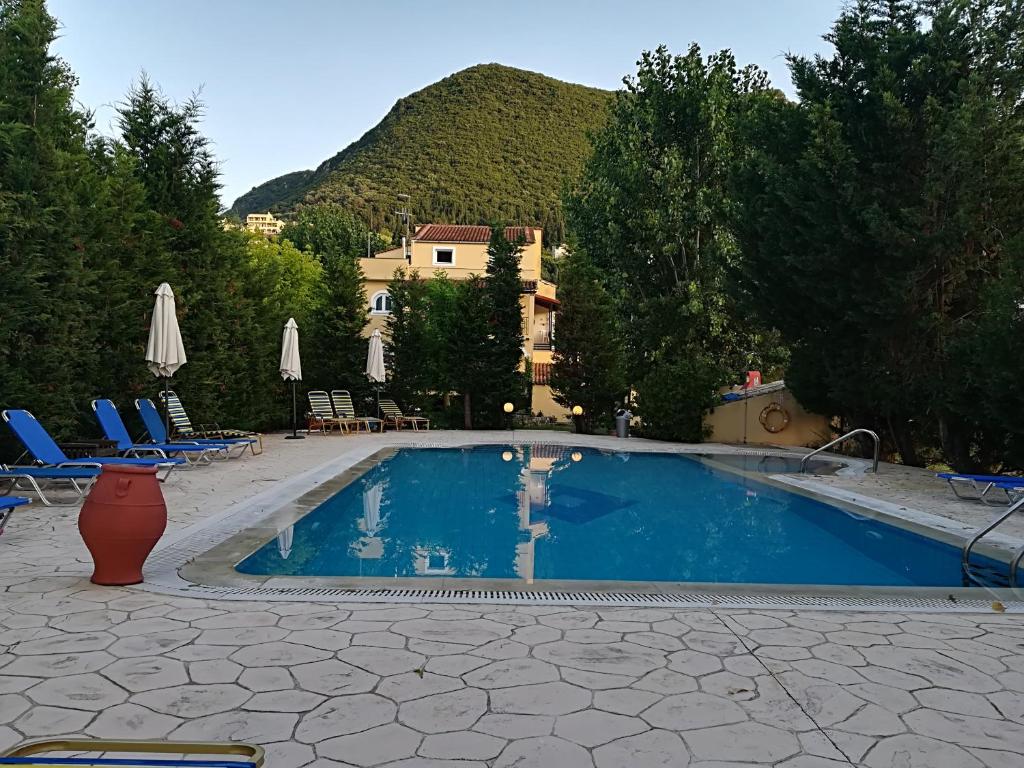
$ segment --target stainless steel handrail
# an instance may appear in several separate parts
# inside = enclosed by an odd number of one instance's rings
[[[874,440],[874,451],[872,471],[877,474],[880,454],[880,438],[874,431],[864,428],[860,428],[851,431],[841,436],[821,447],[807,454],[801,459],[800,468],[800,474],[805,471],[807,462],[814,456],[858,434],[867,434]]]
[[[1011,561],[1010,565],[1009,584],[1011,588],[1015,588],[1017,585],[1017,574],[1021,561],[1024,560],[1024,545],[1017,552]]]
[[[962,566],[965,576],[970,577],[969,570],[969,563],[970,553],[979,540],[1001,524],[1024,506],[1024,496],[1011,504],[1007,510],[988,525],[978,531],[964,547],[962,553]],[[1012,560],[1009,580],[1011,587],[1015,586],[1016,578],[1015,570],[1024,555],[1024,548]]]

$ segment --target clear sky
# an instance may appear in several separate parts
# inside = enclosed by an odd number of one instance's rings
[[[828,52],[821,38],[840,11],[842,0],[431,0],[350,2],[323,0],[50,0],[49,7],[63,27],[56,48],[80,78],[77,100],[95,111],[99,131],[112,134],[113,107],[143,69],[173,98],[180,101],[200,87],[207,111],[204,127],[222,164],[223,200],[226,205],[253,186],[282,173],[314,167],[373,127],[399,98],[473,64],[495,62],[542,73],[560,79],[614,90],[634,67],[640,52],[663,43],[680,53],[694,40],[706,51],[731,47],[740,64],[755,63],[767,69],[776,86],[791,94],[783,54]]]

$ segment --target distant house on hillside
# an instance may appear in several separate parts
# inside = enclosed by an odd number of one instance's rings
[[[487,251],[491,230],[488,226],[436,224],[425,224],[417,227],[407,248],[394,248],[360,260],[365,279],[366,294],[369,300],[370,322],[366,329],[367,336],[375,329],[384,330],[392,307],[388,286],[397,267],[415,270],[424,278],[442,270],[451,280],[462,280],[485,273],[488,260]],[[556,285],[541,278],[541,255],[542,229],[526,227],[507,227],[505,236],[512,241],[523,239],[521,266],[522,291],[521,300],[525,357],[533,366],[533,389],[531,410],[548,416],[565,415],[565,409],[554,402],[548,380],[552,358],[552,332],[559,303],[556,297]]]
[[[245,225],[248,230],[257,232],[266,236],[275,236],[279,234],[285,223],[285,222],[275,217],[269,212],[265,213],[252,213],[247,215]]]

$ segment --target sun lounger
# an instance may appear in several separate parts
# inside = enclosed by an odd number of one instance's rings
[[[0,496],[0,533],[3,533],[4,528],[15,508],[30,503],[29,499],[23,497],[9,496]]]
[[[351,428],[358,427],[354,419],[341,418],[335,412],[327,392],[319,390],[312,390],[307,393],[310,409],[310,418],[307,424],[307,434],[316,428],[325,433],[337,428],[341,433],[348,433]]]
[[[381,411],[385,416],[385,423],[394,425],[396,430],[400,430],[403,424],[407,424],[417,431],[422,424],[429,431],[430,422],[428,418],[416,416],[405,416],[394,401],[389,399],[381,399],[379,402]]]
[[[113,401],[106,399],[92,400],[91,406],[106,437],[116,443],[119,451],[126,456],[140,457],[150,455],[161,457],[176,454],[184,458],[190,467],[209,463],[213,460],[227,458],[227,445],[203,445],[193,442],[158,442],[153,440],[145,443],[134,443]]]
[[[357,416],[351,395],[347,390],[331,390],[330,398],[337,416],[341,418],[349,419],[355,422],[357,432],[362,426],[366,432],[371,432],[375,425],[378,432],[383,430],[383,420],[373,417]]]
[[[231,451],[237,450],[233,457],[239,457],[249,446],[248,440],[233,440],[227,439],[221,440],[197,439],[168,441],[164,421],[152,400],[145,398],[141,398],[134,401],[136,409],[150,438],[156,442],[162,444],[179,445],[188,444],[215,451],[213,459],[225,459],[231,457]]]
[[[1002,506],[1013,501],[1024,495],[1024,478],[1001,475],[980,475],[957,473],[938,473],[937,477],[946,480],[957,497],[968,500],[979,500],[989,505]]]
[[[179,457],[151,458],[121,457],[88,457],[80,459],[69,459],[60,447],[29,411],[18,409],[11,409],[0,412],[0,416],[9,426],[36,462],[47,467],[100,467],[106,465],[154,466],[165,470],[164,480],[175,466],[183,464],[185,460]]]
[[[208,440],[214,442],[239,443],[249,448],[253,455],[259,455],[262,451],[262,435],[244,430],[230,429],[223,429],[216,425],[201,425],[200,429],[195,430],[179,398],[174,391],[170,391],[165,394],[161,391],[160,398],[167,410],[175,434],[180,438],[202,442]]]
[[[42,503],[47,506],[71,506],[81,501],[99,476],[101,470],[96,467],[81,466],[69,467],[8,466],[0,464],[0,486],[4,486],[5,493],[17,490],[24,491],[31,490],[37,495]],[[43,491],[55,483],[67,484],[75,494],[73,499],[63,503],[52,500]]]

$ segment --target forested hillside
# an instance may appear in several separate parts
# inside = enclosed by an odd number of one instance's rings
[[[312,171],[301,171],[272,179],[239,198],[230,210],[241,217],[258,210],[292,211],[299,202],[335,201],[356,213],[376,229],[394,227],[391,215],[397,193],[409,194],[416,222],[482,223],[499,220],[512,224],[540,224],[552,241],[560,241],[564,230],[560,199],[565,183],[576,176],[589,152],[588,136],[603,125],[611,92],[563,82],[539,74],[488,63],[466,69],[399,100],[384,119],[361,138]]]

